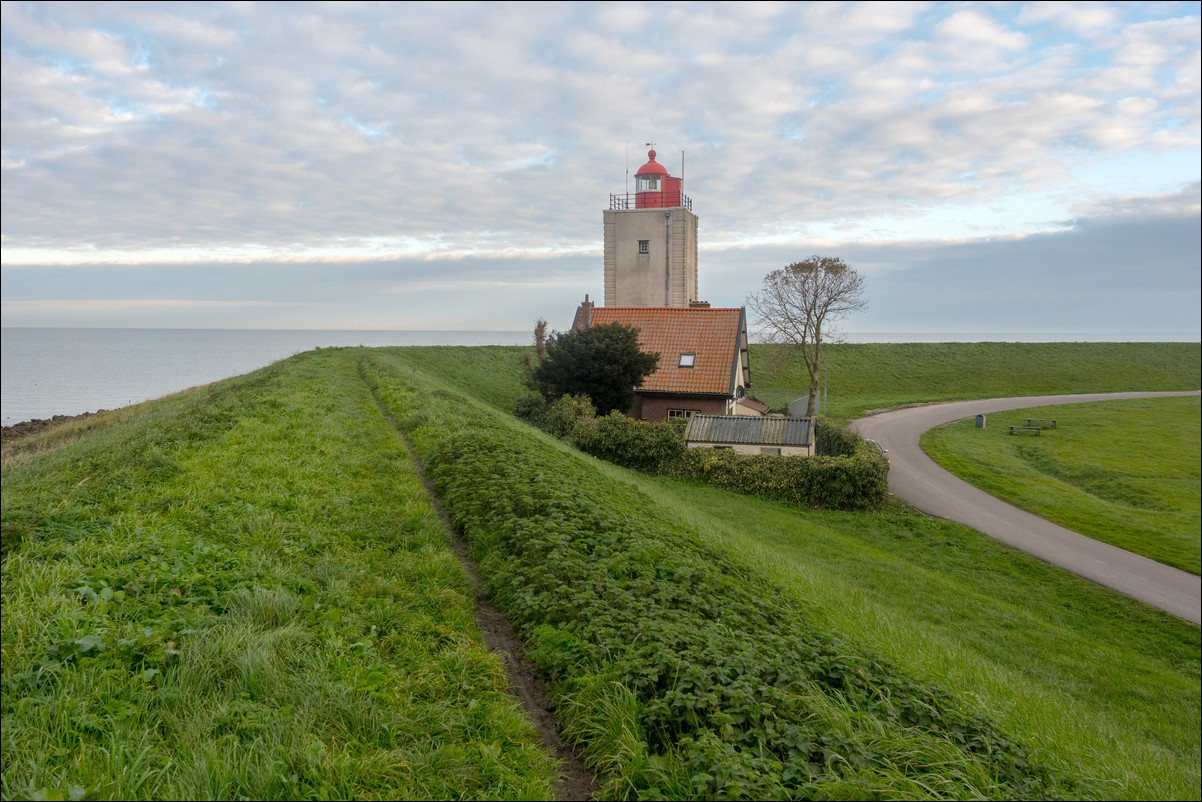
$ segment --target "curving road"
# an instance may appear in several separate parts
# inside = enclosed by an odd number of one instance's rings
[[[1077,533],[1005,503],[950,474],[925,455],[919,445],[919,437],[930,428],[974,416],[1024,408],[1097,401],[1157,397],[1200,395],[1199,391],[1150,393],[1132,392],[1004,398],[934,404],[882,413],[854,421],[850,426],[864,437],[874,439],[887,449],[890,460],[889,491],[925,513],[965,524],[1013,547],[1197,624],[1202,623],[1202,578]]]

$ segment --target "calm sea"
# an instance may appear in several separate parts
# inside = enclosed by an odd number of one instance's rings
[[[336,331],[2,328],[0,343],[0,392],[3,426],[30,419],[120,407],[255,370],[283,358],[318,347],[417,345],[512,345],[530,343],[530,331],[457,332],[451,331]],[[994,341],[1023,342],[1075,341],[1199,341],[1199,332],[1109,333],[1110,334],[988,333],[852,333],[845,338],[849,342],[971,342]]]
[[[427,331],[343,331],[3,328],[0,334],[0,402],[3,426],[26,420],[116,408],[248,372],[303,351],[332,346],[453,345],[512,345],[530,342],[531,332],[501,331],[461,332]]]

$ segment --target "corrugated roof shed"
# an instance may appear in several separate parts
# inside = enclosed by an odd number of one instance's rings
[[[746,327],[743,308],[597,307],[591,309],[591,325],[620,324],[637,328],[639,345],[642,351],[661,355],[656,371],[647,377],[638,389],[643,392],[704,394],[732,396],[738,383],[750,384],[749,367],[746,362]],[[695,354],[691,367],[681,366],[681,354]],[[742,382],[738,382],[738,371],[743,371]]]
[[[687,442],[759,445],[806,446],[810,445],[813,426],[810,418],[761,417],[755,416],[725,416],[696,414],[690,418],[685,437]]]

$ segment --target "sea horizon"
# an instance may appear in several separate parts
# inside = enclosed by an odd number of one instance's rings
[[[0,326],[0,419],[6,427],[23,421],[118,408],[256,370],[281,359],[316,348],[353,346],[522,345],[532,342],[532,330],[250,329]],[[845,332],[830,343],[1038,342],[1201,342],[1202,332]]]

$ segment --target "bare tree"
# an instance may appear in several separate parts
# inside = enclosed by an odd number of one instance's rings
[[[863,276],[838,258],[814,255],[807,259],[773,271],[765,277],[760,291],[749,296],[746,303],[758,320],[758,332],[764,341],[788,346],[800,352],[808,371],[810,383],[807,416],[815,415],[820,379],[821,350],[824,339],[833,335],[831,324],[842,317],[865,308]]]

